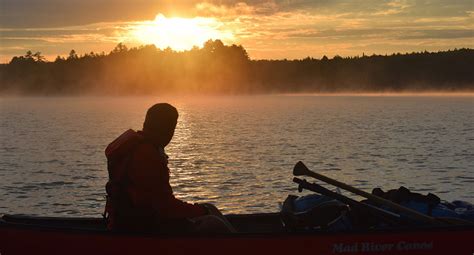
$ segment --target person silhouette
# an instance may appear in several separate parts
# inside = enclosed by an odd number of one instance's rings
[[[154,105],[147,111],[142,131],[127,130],[106,147],[105,153],[108,161],[109,180],[106,185],[107,199],[104,216],[107,220],[107,227],[111,230],[176,232],[186,231],[191,232],[235,232],[234,228],[213,204],[191,204],[180,200],[175,197],[169,181],[168,157],[164,149],[170,142],[174,134],[178,118],[178,110],[168,103],[160,103]]]

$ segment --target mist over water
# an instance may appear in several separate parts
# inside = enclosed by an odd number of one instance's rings
[[[292,183],[291,167],[299,160],[304,161],[309,168],[367,191],[379,186],[386,190],[404,186],[423,193],[431,192],[448,201],[458,199],[474,202],[474,96],[326,96],[304,95],[275,95],[271,96],[195,97],[100,97],[0,98],[0,213],[16,213],[48,215],[100,216],[104,206],[105,184],[107,180],[106,160],[103,152],[108,143],[127,129],[140,129],[148,107],[155,103],[165,101],[175,105],[180,113],[178,125],[173,142],[166,148],[170,158],[171,180],[176,196],[190,202],[213,202],[226,213],[274,212],[278,210],[277,203],[283,201],[288,194],[297,194],[296,185]]]

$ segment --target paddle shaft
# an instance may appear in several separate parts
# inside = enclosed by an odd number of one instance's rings
[[[309,170],[302,162],[298,162],[295,166],[295,171],[297,167],[298,168],[303,171],[305,175],[312,177],[327,183],[351,192],[366,198],[372,201],[386,206],[399,211],[414,219],[429,223],[436,224],[441,224],[443,223],[432,217],[418,212],[409,208],[407,208],[391,201],[382,198],[366,192],[346,184],[325,176]]]
[[[341,202],[349,205],[355,208],[359,208],[359,209],[367,211],[374,216],[381,218],[385,220],[388,218],[392,221],[396,221],[397,223],[401,222],[400,216],[396,214],[389,211],[384,210],[380,208],[369,205],[355,200],[327,189],[317,184],[308,182],[295,177],[293,180],[294,182],[299,184],[299,187],[305,189],[310,190],[335,199]]]

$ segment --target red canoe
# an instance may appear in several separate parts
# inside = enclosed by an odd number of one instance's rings
[[[184,234],[180,235],[111,233],[106,230],[102,219],[96,218],[69,218],[49,217],[3,216],[0,222],[0,255],[29,254],[173,254],[204,254],[208,255],[217,254],[257,254],[261,255],[266,254],[376,254],[435,254],[470,255],[474,254],[474,226],[404,228],[387,230],[357,231],[338,233],[329,233],[320,231],[306,232],[289,232],[283,227],[279,214],[275,213],[262,214],[230,215],[226,216],[240,233],[228,234],[198,235]]]

